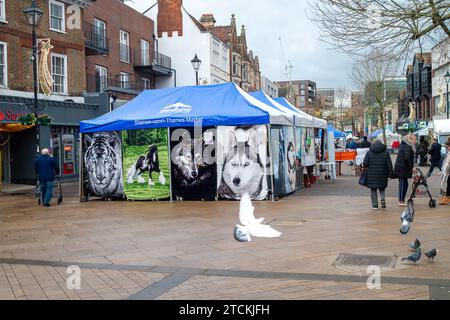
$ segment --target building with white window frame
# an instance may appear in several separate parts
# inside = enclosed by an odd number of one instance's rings
[[[199,72],[199,85],[209,85],[220,84],[230,82],[230,50],[228,45],[210,31],[199,21],[190,14],[182,5],[182,0],[160,0],[150,8],[147,14],[150,18],[156,22],[156,29],[157,39],[160,50],[171,56],[172,60],[172,68],[177,70],[177,86],[189,86],[196,85],[196,74],[190,61],[196,56],[202,61]],[[164,78],[156,83],[157,88],[173,87],[173,79]]]
[[[79,150],[78,138],[80,121],[97,117],[108,111],[109,101],[107,96],[97,98],[95,104],[89,104],[93,99],[84,96],[86,88],[85,39],[83,25],[75,29],[69,23],[82,16],[86,7],[91,4],[91,0],[36,0],[36,6],[44,12],[42,18],[36,29],[39,48],[43,39],[50,39],[51,47],[46,64],[41,64],[41,58],[45,57],[41,50],[38,58],[40,75],[48,70],[53,81],[51,95],[46,97],[40,87],[38,91],[38,116],[48,114],[54,119],[50,125],[39,125],[39,143],[41,148],[52,148],[54,157],[61,167],[61,175],[63,179],[77,179],[79,172],[77,157]],[[0,142],[0,179],[2,183],[34,184],[36,178],[33,168],[33,162],[36,155],[36,130],[22,125],[19,120],[23,115],[34,114],[34,87],[31,36],[32,30],[22,10],[31,6],[32,0],[0,0]]]

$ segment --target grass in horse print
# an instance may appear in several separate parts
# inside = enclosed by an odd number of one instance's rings
[[[157,144],[158,150],[159,166],[164,175],[166,181],[166,185],[161,185],[159,181],[159,173],[153,172],[152,175],[152,179],[155,184],[153,187],[148,185],[149,176],[148,172],[144,172],[141,176],[145,179],[145,183],[141,184],[136,181],[132,184],[127,183],[126,179],[124,179],[125,193],[128,199],[133,200],[141,200],[164,199],[170,197],[170,181],[168,157],[168,149],[167,145],[161,144]],[[145,146],[125,146],[123,155],[124,165],[124,175],[135,164],[137,159],[142,155],[145,155],[148,150],[149,145]]]

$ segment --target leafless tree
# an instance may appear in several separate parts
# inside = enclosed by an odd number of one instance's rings
[[[339,123],[339,129],[344,130],[344,115],[346,110],[345,110],[349,102],[350,97],[350,93],[349,92],[346,88],[342,87],[335,90],[335,119],[336,125],[337,127]]]
[[[320,30],[322,40],[328,43],[334,48],[352,55],[363,56],[374,49],[382,50],[386,57],[391,57],[397,59],[404,59],[418,47],[422,48],[423,44],[432,47],[450,36],[450,0],[309,0],[309,18],[316,23]]]
[[[376,50],[368,54],[363,58],[358,61],[356,61],[353,67],[352,76],[354,82],[364,92],[363,99],[365,103],[372,113],[376,115],[380,120],[384,143],[387,144],[385,125],[385,108],[390,102],[386,86],[387,82],[395,76],[399,66],[398,61],[390,57],[386,60],[386,55],[383,51]]]

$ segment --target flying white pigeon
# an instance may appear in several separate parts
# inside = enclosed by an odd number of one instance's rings
[[[241,225],[236,225],[234,232],[234,237],[237,241],[242,242],[251,242],[251,236],[258,237],[269,238],[273,238],[280,237],[282,234],[271,227],[271,226],[262,224],[264,218],[255,219],[254,212],[255,208],[252,204],[249,194],[245,193],[241,198],[240,205],[239,218]]]

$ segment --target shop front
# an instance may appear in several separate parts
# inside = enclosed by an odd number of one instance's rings
[[[427,121],[417,121],[419,120],[411,122],[409,121],[401,121],[397,122],[396,127],[396,132],[404,136],[405,135],[409,133],[412,133],[429,127],[429,122]]]
[[[5,96],[0,96],[0,174],[2,184],[35,184],[35,176],[33,163],[36,156],[36,126],[25,126],[20,123],[21,116],[32,113],[33,100],[28,98]],[[39,114],[47,114],[54,119],[49,125],[39,125],[40,148],[52,148],[54,157],[61,167],[61,178],[66,179],[78,179],[79,171],[78,165],[79,161],[79,122],[93,117],[97,117],[107,112],[108,105],[86,104],[48,100],[39,100]]]

